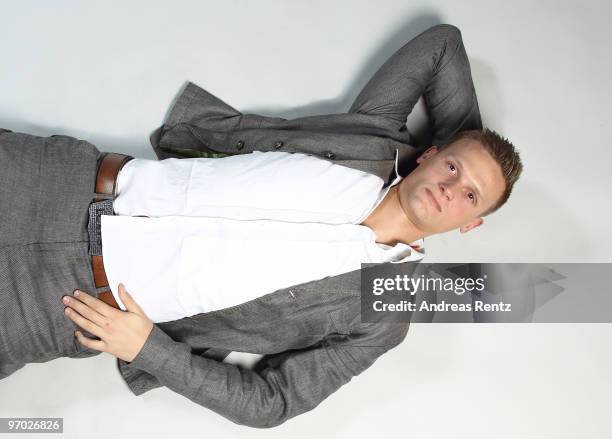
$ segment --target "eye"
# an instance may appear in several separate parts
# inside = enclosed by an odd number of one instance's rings
[[[456,166],[452,163],[448,163],[448,166],[450,170],[453,174],[454,175],[456,175],[457,170]]]
[[[468,192],[468,198],[474,203],[476,199],[475,194],[472,192]]]

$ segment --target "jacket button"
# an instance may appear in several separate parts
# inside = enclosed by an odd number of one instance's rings
[[[325,157],[329,159],[333,159],[337,156],[331,151],[327,151],[325,154]]]
[[[243,149],[244,145],[244,141],[242,140],[238,140],[235,146],[237,147],[235,148],[239,150]]]
[[[281,141],[277,141],[278,142],[275,142],[274,147],[275,149],[279,149],[285,144]]]

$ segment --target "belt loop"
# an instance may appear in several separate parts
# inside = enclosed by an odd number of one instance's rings
[[[94,192],[94,199],[95,197],[96,201],[109,200],[114,200],[116,197],[116,195],[103,193]]]

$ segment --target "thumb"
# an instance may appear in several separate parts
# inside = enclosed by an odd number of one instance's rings
[[[119,283],[118,287],[119,295],[122,301],[126,307],[128,311],[143,315],[146,315],[142,309],[135,301],[132,297],[127,291],[123,283]]]

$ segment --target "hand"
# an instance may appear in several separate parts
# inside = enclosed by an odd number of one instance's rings
[[[119,310],[88,294],[78,290],[74,291],[74,297],[68,296],[63,296],[62,302],[67,305],[64,312],[72,321],[82,328],[101,339],[97,340],[86,337],[79,331],[75,332],[77,339],[82,345],[95,350],[106,352],[130,363],[141,350],[153,328],[153,322],[147,317],[142,309],[129,294],[121,282],[118,287],[120,298],[126,307],[127,311]]]

